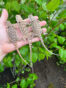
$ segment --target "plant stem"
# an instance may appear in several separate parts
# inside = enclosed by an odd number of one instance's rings
[[[20,1],[22,0],[18,0],[18,3],[22,2]]]
[[[62,19],[60,19],[57,25],[54,27],[52,29],[45,37],[50,34],[53,30],[66,20],[66,18]]]

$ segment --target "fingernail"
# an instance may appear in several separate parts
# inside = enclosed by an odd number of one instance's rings
[[[45,25],[46,23],[47,25],[46,21],[43,21]]]
[[[6,9],[1,10],[4,12],[5,10]]]
[[[44,33],[48,30],[46,28],[43,28],[43,33]]]

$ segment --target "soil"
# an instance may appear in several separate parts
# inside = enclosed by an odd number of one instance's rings
[[[58,65],[56,63],[57,59],[53,57],[54,58],[49,59],[47,62],[46,58],[44,61],[38,62],[35,64],[34,69],[39,78],[36,82],[36,87],[34,88],[66,88],[66,71],[64,71],[63,66],[64,65],[60,66],[56,66]]]
[[[38,62],[34,64],[34,70],[35,72],[38,76],[38,80],[36,82],[36,87],[34,88],[66,88],[66,71],[64,71],[63,66],[64,65],[59,66],[58,67],[56,63],[57,59],[53,57],[54,58],[49,59],[48,62],[45,58],[43,61]],[[8,82],[10,82],[14,80],[14,79],[11,72],[9,68],[8,68],[6,69],[5,70],[5,71],[1,73],[0,74],[0,86],[6,84]]]

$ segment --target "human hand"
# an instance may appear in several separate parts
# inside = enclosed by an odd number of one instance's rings
[[[11,43],[9,43],[8,35],[7,34],[6,29],[7,31],[6,23],[8,16],[8,12],[4,9],[3,8],[2,14],[0,18],[0,62],[4,57],[4,56],[10,52],[14,51],[15,50],[15,46]],[[21,41],[17,42],[18,49],[19,48],[29,43],[27,42],[29,41]],[[40,39],[36,37],[37,38],[33,38],[32,41],[32,42],[36,42],[40,40]],[[42,26],[44,26],[46,23],[46,21],[41,21],[40,24]],[[29,19],[25,19],[26,22],[30,22],[30,20]],[[43,28],[43,32],[46,32],[46,28]],[[38,18],[36,15],[35,17],[36,21]],[[14,25],[16,25],[16,29],[18,29],[17,24]],[[18,32],[18,34],[20,34],[19,30],[17,30]],[[30,30],[31,30],[31,28],[27,29]]]

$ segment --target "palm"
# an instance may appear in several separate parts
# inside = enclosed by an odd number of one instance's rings
[[[0,20],[0,44],[4,44],[4,43],[8,42],[8,39],[6,31],[6,25],[2,23],[1,22]]]
[[[8,17],[8,14],[6,10],[3,10],[1,18],[0,18],[0,51],[2,51],[3,52],[2,55],[0,56],[0,62],[6,54],[16,49],[15,48],[13,44],[9,43],[8,35],[7,35],[6,29],[7,30],[6,23]],[[28,41],[24,42],[24,41],[17,42],[18,48],[25,45],[28,44]],[[45,25],[46,23],[45,21],[40,22],[40,24],[41,26]],[[32,41],[33,42],[39,41],[39,38],[34,38]],[[29,19],[25,19],[27,22],[29,22]],[[45,33],[46,32],[46,29],[43,29]],[[38,19],[38,17],[37,16],[35,16],[36,19]],[[20,32],[19,31],[17,31],[20,36]],[[18,29],[17,27],[16,29]],[[1,52],[0,53],[1,53]]]

